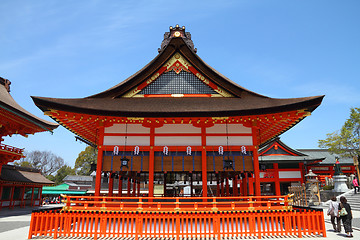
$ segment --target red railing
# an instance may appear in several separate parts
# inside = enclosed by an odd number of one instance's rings
[[[166,237],[176,239],[192,237],[197,238],[213,238],[220,239],[224,237],[256,237],[260,238],[264,237],[287,236],[293,237],[312,236],[326,237],[326,232],[322,210],[301,209],[288,211],[284,210],[242,211],[187,212],[137,212],[133,211],[125,212],[115,212],[101,211],[97,212],[89,211],[58,211],[49,210],[32,212],[32,216],[29,233],[29,239],[41,237],[51,237],[55,239],[59,237],[91,237],[95,239],[102,237],[133,237],[137,240],[141,237]]]
[[[0,145],[0,149],[3,150],[15,153],[22,154],[24,149],[17,148],[12,146],[6,145],[1,143]]]
[[[164,212],[173,211],[221,211],[260,210],[287,210],[292,208],[289,204],[288,195],[284,196],[267,196],[225,197],[164,197],[160,198],[154,197],[115,197],[81,196],[67,196],[63,195],[63,202],[66,204],[63,210],[79,210],[96,211],[100,210],[105,211],[158,211]]]

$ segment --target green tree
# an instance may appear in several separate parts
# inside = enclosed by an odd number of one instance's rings
[[[330,152],[337,154],[343,157],[352,157],[360,155],[360,150],[359,146],[360,140],[360,108],[350,108],[350,118],[346,120],[346,121],[340,130],[336,132],[327,134],[327,138],[324,140],[319,140],[319,147],[329,149]]]
[[[75,164],[75,168],[78,175],[90,175],[91,173],[91,165],[92,163],[96,163],[97,159],[97,149],[90,146],[87,146],[84,151],[80,152],[76,160]]]
[[[56,185],[62,184],[65,177],[69,175],[75,175],[75,169],[74,169],[67,165],[65,165],[62,167],[57,171],[55,176],[50,175],[48,178],[49,180],[54,181]]]

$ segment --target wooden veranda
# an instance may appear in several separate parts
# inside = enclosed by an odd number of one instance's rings
[[[170,198],[163,198],[143,197],[138,198],[126,197],[97,197],[65,196],[66,205],[62,209],[52,210],[38,210],[33,212],[30,226],[29,239],[49,237],[56,239],[60,237],[73,237],[91,239],[96,239],[104,237],[135,239],[144,238],[169,238],[173,239],[196,238],[205,238],[222,239],[230,237],[273,237],[278,236],[301,237],[306,235],[326,237],[326,231],[324,223],[322,210],[306,209],[293,209],[291,205],[292,200],[288,196],[236,197],[211,197],[186,198],[182,197]]]

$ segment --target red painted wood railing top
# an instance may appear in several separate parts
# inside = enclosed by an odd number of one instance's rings
[[[24,150],[25,149],[22,149],[11,146],[3,144],[0,144],[0,149],[16,153],[22,154]]]
[[[263,196],[219,197],[163,197],[159,198],[155,197],[118,197],[96,196],[67,196],[63,195],[64,200],[63,201],[67,205],[62,209],[65,210],[114,211],[158,211],[162,212],[185,211],[235,211],[274,210],[290,210],[292,206],[289,206],[289,195],[281,196]]]

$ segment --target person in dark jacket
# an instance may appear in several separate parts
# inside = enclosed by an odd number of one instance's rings
[[[347,214],[342,216],[340,215],[341,220],[342,220],[345,231],[347,235],[345,236],[349,237],[353,237],[352,232],[353,232],[352,227],[352,214],[350,205],[347,203],[347,199],[343,196],[340,197],[339,212],[340,210],[340,213],[343,208],[346,210]]]

